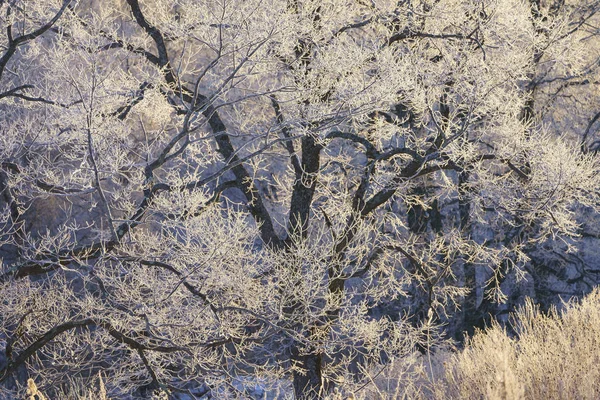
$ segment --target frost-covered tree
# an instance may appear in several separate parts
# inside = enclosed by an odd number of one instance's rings
[[[216,398],[243,397],[243,381],[280,386],[289,378],[297,399],[321,398],[336,387],[351,391],[368,384],[362,371],[431,344],[435,325],[444,322],[474,294],[503,302],[502,282],[508,274],[527,278],[531,250],[550,240],[567,244],[566,255],[581,232],[580,210],[597,211],[597,92],[599,55],[597,1],[547,4],[517,0],[366,1],[350,0],[143,0],[0,0],[0,131],[0,254],[3,258],[0,280],[0,394],[13,395],[30,376],[41,390],[60,396],[103,375],[109,395],[149,397],[154,390],[209,394]],[[487,269],[484,283],[472,271]]]

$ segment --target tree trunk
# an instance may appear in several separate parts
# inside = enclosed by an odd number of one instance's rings
[[[293,382],[295,397],[296,400],[318,400],[323,398],[323,389],[321,369],[322,369],[322,356],[319,354],[300,354],[299,348],[295,347],[292,350],[292,360],[297,367],[301,368],[301,371],[294,371],[293,376]]]

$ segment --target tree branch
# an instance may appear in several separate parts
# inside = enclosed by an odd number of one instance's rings
[[[4,70],[10,59],[14,54],[19,46],[42,35],[54,25],[62,15],[69,5],[72,0],[63,0],[63,4],[59,10],[49,22],[39,28],[28,34],[23,35],[16,38],[12,38],[11,25],[7,26],[8,47],[5,53],[0,58],[0,78],[2,77]]]

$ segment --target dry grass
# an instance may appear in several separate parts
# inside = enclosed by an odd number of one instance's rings
[[[43,393],[39,391],[35,382],[33,379],[29,378],[27,381],[27,388],[26,395],[27,400],[46,400],[46,398],[43,394]]]
[[[578,304],[574,303],[566,304],[562,314],[554,310],[547,315],[541,314],[531,301],[514,317],[514,325],[518,333],[518,338],[510,338],[497,324],[487,331],[476,334],[470,341],[466,349],[450,358],[446,364],[445,375],[438,385],[436,398],[453,399],[569,399],[596,399],[600,398],[600,320],[600,290],[596,290]]]
[[[547,314],[542,314],[532,302],[528,302],[513,318],[513,325],[517,333],[517,337],[511,337],[497,324],[483,332],[479,332],[469,340],[464,350],[440,352],[434,356],[415,356],[406,358],[374,377],[371,384],[356,394],[356,399],[459,400],[517,400],[600,399],[600,296],[600,290],[596,290],[578,303],[565,304],[562,313],[554,310]]]
[[[98,376],[90,386],[83,385],[79,382],[73,381],[67,393],[60,393],[51,398],[45,395],[40,391],[35,382],[31,377],[27,381],[26,400],[51,400],[55,399],[82,400],[111,400],[108,396],[105,384],[101,373],[98,373]]]

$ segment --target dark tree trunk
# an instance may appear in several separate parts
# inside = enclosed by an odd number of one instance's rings
[[[420,234],[425,233],[427,229],[428,219],[428,214],[426,210],[421,205],[417,204],[409,204],[407,212],[407,220],[409,228],[412,232],[416,234]],[[426,194],[426,190],[423,185],[420,185],[411,190],[411,195],[416,195],[422,197]]]
[[[21,245],[24,241],[26,236],[24,228],[24,223],[14,194],[13,194],[9,185],[9,175],[0,169],[0,208],[4,205],[8,206],[10,213],[10,219],[0,226],[0,238],[5,235],[12,235],[12,243],[8,244],[0,245],[0,258],[3,258],[6,264],[8,265],[21,255]],[[4,237],[9,240],[8,236]]]
[[[299,348],[295,347],[292,350],[292,360],[296,366],[304,371],[294,371],[293,376],[293,383],[295,396],[296,400],[315,400],[322,399],[324,393],[322,379],[322,356],[319,354],[300,354]]]
[[[293,189],[289,217],[289,231],[292,236],[290,239],[306,238],[308,231],[310,212],[317,181],[316,176],[320,167],[320,151],[322,147],[315,140],[312,136],[308,135],[301,139],[301,150],[302,154],[301,165],[301,169],[296,172],[296,179]],[[300,237],[293,237],[294,235]]]
[[[479,289],[477,285],[476,269],[474,265],[465,262],[463,266],[464,272],[465,286],[469,291],[464,300],[462,310],[462,320],[458,330],[455,334],[458,340],[463,341],[468,336],[472,336],[476,327],[482,328],[482,321],[479,314],[477,299]],[[467,171],[461,171],[458,175],[459,211],[459,228],[464,236],[469,236],[471,231],[470,216],[470,211],[471,207],[468,188],[469,174]]]

